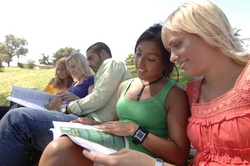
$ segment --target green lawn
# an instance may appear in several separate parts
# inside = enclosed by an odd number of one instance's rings
[[[38,70],[32,69],[24,69],[16,67],[5,67],[0,73],[0,86],[1,84],[0,93],[0,105],[3,106],[8,106],[10,101],[6,100],[6,97],[11,95],[11,89],[13,85],[36,89],[41,90],[43,90],[48,83],[54,75],[55,73],[55,69],[42,69]]]
[[[24,69],[16,67],[5,67],[4,69],[0,71],[0,86],[1,84],[0,93],[0,106],[8,106],[10,101],[6,100],[6,97],[11,95],[11,89],[13,85],[15,86],[19,86],[36,89],[41,90],[43,90],[48,83],[53,76],[54,78],[55,69],[38,69],[40,70],[32,69]],[[185,74],[183,70],[179,70],[180,74],[180,78],[178,83],[184,88],[185,88],[186,82],[191,80],[194,78],[189,78],[185,76]],[[136,70],[134,66],[128,66],[129,69],[133,77],[137,76]]]

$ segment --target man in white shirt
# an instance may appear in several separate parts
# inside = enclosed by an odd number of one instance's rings
[[[125,64],[121,62],[117,62],[112,59],[112,55],[108,46],[105,43],[99,42],[94,44],[87,49],[87,58],[90,66],[96,73],[94,83],[95,83],[94,88],[91,93],[84,98],[72,102],[68,105],[64,105],[57,111],[40,111],[24,107],[19,108],[8,111],[0,121],[0,165],[23,165],[31,148],[35,149],[42,152],[49,142],[53,140],[53,136],[50,130],[53,126],[52,121],[61,121],[68,122],[82,116],[90,117],[99,122],[107,121],[113,119],[113,115],[117,99],[117,91],[120,83],[125,80],[131,78],[131,75]]]
[[[99,122],[103,122],[105,121],[112,120],[117,101],[117,93],[119,85],[121,82],[130,78],[131,78],[131,75],[125,64],[122,62],[116,62],[115,60],[111,59],[112,57],[111,53],[108,47],[104,43],[96,43],[88,48],[86,54],[89,66],[95,73],[94,88],[90,94],[84,98],[77,101],[72,101],[67,108],[67,112],[71,112],[78,115],[85,115]]]

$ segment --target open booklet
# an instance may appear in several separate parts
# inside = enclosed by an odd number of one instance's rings
[[[60,96],[51,94],[38,90],[32,89],[16,86],[12,86],[12,90],[11,94],[13,95],[7,97],[6,99],[21,105],[26,107],[33,108],[39,110],[48,110],[43,106],[46,104],[48,104],[50,98],[60,98],[58,97]]]
[[[93,151],[105,154],[111,154],[120,150],[124,148],[128,148],[129,144],[127,138],[122,136],[118,136],[111,134],[106,134],[101,131],[94,126],[90,125],[85,125],[78,123],[65,122],[61,122],[53,121],[54,127],[52,130],[54,135],[54,139],[59,137],[63,135],[67,135],[72,141],[81,146],[92,151]]]

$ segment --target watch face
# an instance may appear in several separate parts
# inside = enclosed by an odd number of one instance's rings
[[[147,133],[142,132],[144,131],[138,130],[135,135],[134,137],[138,139],[139,141],[140,139],[140,143],[142,141],[146,134]]]

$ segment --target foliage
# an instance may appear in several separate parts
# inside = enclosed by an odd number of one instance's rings
[[[26,40],[23,38],[16,38],[14,35],[10,34],[5,36],[5,42],[3,43],[0,42],[0,56],[2,60],[8,64],[8,68],[10,66],[10,62],[11,62],[13,57],[16,56],[17,56],[19,62],[19,58],[21,55],[25,56],[28,51],[28,50],[25,46],[28,44]]]
[[[240,36],[239,31],[240,33],[241,29],[233,28],[234,36],[239,37]]]
[[[27,63],[28,64],[20,63],[18,61],[18,66],[19,68],[28,69],[34,69],[35,65],[35,61],[31,59],[29,59]]]
[[[128,65],[134,65],[134,54],[129,54],[125,61],[125,64]]]
[[[17,65],[18,67],[23,68],[24,68],[24,64],[23,63],[19,63],[18,61]]]
[[[137,77],[138,76],[137,73],[136,69],[134,65],[127,65],[128,68],[133,78]]]
[[[53,64],[55,64],[55,62],[59,59],[63,57],[68,57],[71,53],[76,52],[80,52],[80,51],[78,48],[77,50],[73,48],[69,47],[64,47],[66,48],[61,48],[56,52],[53,54],[53,59],[54,57]]]
[[[3,56],[2,58],[0,54],[0,71],[3,67],[4,69],[4,67],[2,63],[3,61],[4,63]]]
[[[233,28],[233,32],[235,37],[239,38],[240,42],[244,45],[245,45],[247,44],[243,42],[245,41],[242,40],[245,40],[241,38],[240,40],[240,36],[242,36],[238,33],[242,30],[241,29]]]
[[[42,54],[42,59],[39,59],[39,63],[42,64],[47,65],[51,65],[52,64],[49,60],[49,55],[47,56],[44,55],[46,54]]]
[[[4,67],[2,64],[1,60],[0,63],[0,70],[1,72]]]
[[[29,61],[28,59],[27,68],[30,69],[34,69],[35,65],[35,61],[30,59]]]

